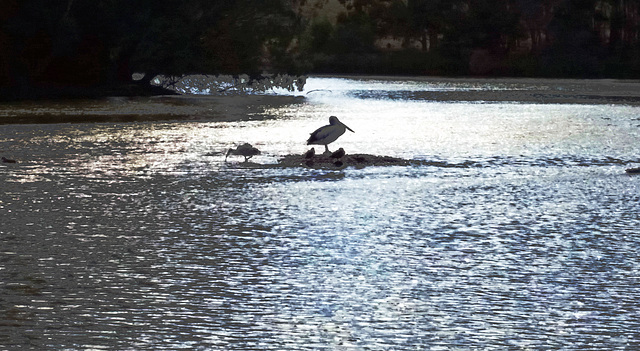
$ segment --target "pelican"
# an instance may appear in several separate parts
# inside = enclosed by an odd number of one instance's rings
[[[244,143],[236,148],[237,149],[232,149],[230,148],[227,152],[225,159],[225,163],[229,155],[238,155],[246,157],[244,162],[248,162],[249,159],[254,156],[260,154],[259,150],[248,143]]]
[[[333,152],[330,156],[331,158],[335,158],[338,159],[343,157],[344,155],[345,157],[345,150],[343,148],[339,148],[337,151]]]
[[[330,124],[322,127],[313,132],[307,141],[307,145],[325,145],[325,153],[330,153],[327,145],[333,142],[338,139],[341,135],[345,133],[346,129],[354,133],[354,131],[338,120],[337,116],[330,116],[329,121]]]

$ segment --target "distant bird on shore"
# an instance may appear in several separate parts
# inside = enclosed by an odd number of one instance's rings
[[[305,159],[310,159],[314,157],[315,155],[315,148],[312,147],[312,148],[308,150],[305,154]]]
[[[640,174],[640,167],[638,168],[630,168],[625,170],[626,173],[633,174]]]
[[[230,148],[227,152],[225,159],[225,163],[226,162],[229,155],[237,155],[245,157],[245,158],[244,162],[248,162],[249,159],[256,155],[260,154],[259,150],[248,143],[245,143],[241,145],[234,149]]]
[[[8,159],[4,157],[1,158],[3,163],[16,163],[16,160],[10,159]]]
[[[337,116],[330,116],[329,121],[330,124],[322,127],[313,132],[307,141],[307,145],[325,145],[325,153],[330,153],[327,145],[333,142],[339,138],[347,129],[352,132],[354,131],[338,120]]]
[[[345,155],[346,154],[344,149],[343,148],[339,148],[337,151],[333,152],[330,156],[331,158],[335,158],[338,159],[344,157]]]

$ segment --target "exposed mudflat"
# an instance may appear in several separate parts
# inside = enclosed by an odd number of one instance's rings
[[[97,99],[49,100],[23,101],[0,103],[0,124],[74,123],[99,122],[146,122],[170,120],[207,121],[213,120],[218,121],[255,120],[274,118],[264,111],[284,106],[293,106],[304,101],[304,97],[264,95],[206,96],[202,95],[169,95],[165,96],[115,97]]]
[[[4,102],[0,104],[0,124],[104,122],[131,122],[168,120],[217,121],[257,120],[273,118],[269,111],[284,106],[294,106],[308,102],[308,97],[331,90],[331,85],[326,89],[314,89],[312,78],[307,93],[297,96],[264,94],[260,95],[231,94],[227,95],[197,95],[139,96],[121,95],[105,98],[63,100],[43,100]],[[523,79],[508,78],[500,79],[470,79],[431,77],[374,77],[379,81],[400,81],[423,82],[433,85],[434,89],[420,90],[393,90],[383,91],[373,90],[351,91],[354,96],[366,96],[378,99],[393,100],[409,99],[416,101],[493,103],[500,102],[538,104],[627,105],[640,106],[640,80],[617,80]],[[357,77],[361,81],[367,77]]]

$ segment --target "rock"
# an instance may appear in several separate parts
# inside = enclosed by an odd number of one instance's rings
[[[294,154],[292,155],[287,155],[278,160],[277,166],[284,167],[304,167],[318,169],[340,169],[348,167],[363,168],[369,166],[405,166],[415,164],[420,162],[387,156],[380,156],[364,154],[348,154],[343,156],[338,160],[330,156],[320,155],[315,155],[312,160],[305,158],[305,154]]]

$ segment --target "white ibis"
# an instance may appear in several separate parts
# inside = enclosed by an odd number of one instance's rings
[[[260,154],[259,150],[248,143],[244,143],[236,148],[237,149],[229,149],[226,155],[225,159],[225,163],[229,155],[235,155],[244,156],[245,158],[244,162],[248,162],[249,159],[254,156]]]

